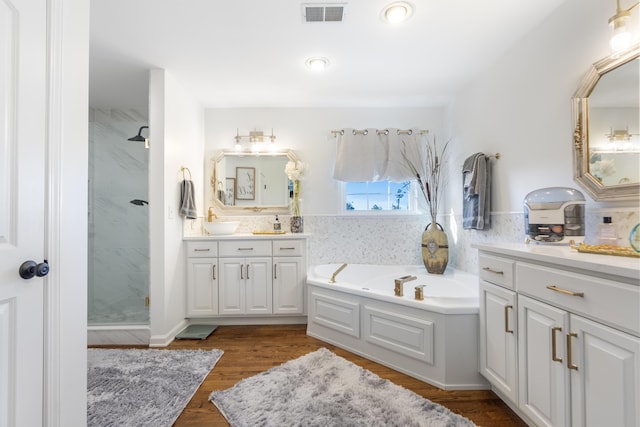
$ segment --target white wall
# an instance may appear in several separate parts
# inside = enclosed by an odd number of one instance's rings
[[[296,151],[303,161],[309,162],[311,173],[303,183],[305,231],[310,232],[310,262],[371,262],[410,263],[419,262],[419,226],[427,218],[355,217],[340,216],[340,185],[332,177],[335,143],[329,131],[346,127],[426,127],[442,141],[452,137],[444,212],[452,214],[442,221],[448,223],[451,265],[473,272],[477,269],[477,252],[470,244],[480,241],[503,241],[520,242],[524,240],[523,200],[528,192],[544,187],[561,186],[580,188],[573,180],[572,153],[572,96],[591,64],[609,54],[607,20],[614,12],[615,4],[598,0],[567,0],[539,26],[515,44],[512,49],[459,92],[451,105],[442,108],[316,109],[210,109],[206,111],[206,136],[205,155],[208,159],[219,149],[232,150],[236,127],[244,135],[254,128],[268,132],[273,128],[279,143]],[[500,152],[502,157],[493,163],[492,227],[489,231],[462,230],[461,221],[462,200],[461,167],[466,157],[478,151],[493,154]],[[588,199],[586,222],[588,240],[596,233],[598,219],[605,214],[612,217],[617,226],[621,244],[625,245],[631,227],[639,221],[638,205],[632,202],[598,203]],[[251,226],[259,220],[246,218]],[[209,203],[210,192],[203,197]]]
[[[168,71],[156,69],[150,72],[149,124],[150,128],[150,156],[149,202],[152,207],[150,218],[150,300],[151,346],[166,345],[185,324],[186,306],[186,269],[182,237],[183,221],[179,215],[180,199],[180,183],[183,178],[182,166],[189,168],[195,187],[196,194],[202,194],[204,137],[204,111],[193,95],[187,94]],[[200,204],[199,211],[204,210]]]
[[[573,131],[571,99],[582,78],[592,64],[610,53],[608,45],[609,31],[607,21],[614,11],[614,2],[595,0],[568,0],[537,28],[523,39],[508,53],[456,97],[452,112],[452,131],[456,138],[455,148],[459,157],[479,151],[502,153],[503,157],[495,164],[493,210],[503,212],[522,211],[522,201],[528,192],[542,187],[555,186],[579,187],[573,180],[572,161],[572,137]],[[451,205],[459,213],[462,203],[461,194],[451,199]],[[456,186],[460,186],[461,176],[455,175]]]
[[[490,153],[501,152],[502,158],[493,163],[492,221],[497,225],[488,231],[464,230],[458,237],[457,264],[475,267],[475,250],[469,249],[471,244],[478,241],[520,241],[524,240],[523,215],[523,200],[528,192],[544,187],[563,186],[581,189],[573,180],[572,145],[573,123],[571,98],[592,64],[610,54],[608,42],[610,36],[607,20],[615,12],[615,3],[601,0],[568,0],[547,19],[519,42],[498,61],[459,93],[447,114],[447,126],[455,137],[454,156],[460,165],[466,156],[479,151]],[[590,199],[586,191],[582,191],[587,200],[586,231],[587,240],[593,241],[600,216],[611,215],[618,228],[619,244],[628,246],[628,237],[631,227],[639,221],[637,202],[597,203]],[[450,191],[448,204],[453,210],[457,223],[462,209],[462,193]],[[450,180],[455,188],[461,188],[461,174],[453,170]]]
[[[241,135],[248,135],[249,130],[263,130],[267,135],[273,128],[277,143],[280,147],[294,150],[301,160],[309,164],[309,173],[302,183],[303,215],[337,215],[341,210],[340,183],[332,179],[336,148],[336,141],[330,131],[345,128],[380,128],[392,127],[405,129],[416,127],[429,130],[432,135],[442,136],[443,108],[321,108],[273,109],[206,109],[206,133],[205,158],[210,159],[218,150],[233,150],[237,128]],[[205,200],[210,200],[210,193],[206,193]]]

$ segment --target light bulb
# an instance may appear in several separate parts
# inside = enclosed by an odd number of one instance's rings
[[[392,24],[396,24],[401,22],[406,19],[407,14],[407,10],[405,6],[401,5],[398,5],[391,7],[386,11],[385,16],[388,22]]]

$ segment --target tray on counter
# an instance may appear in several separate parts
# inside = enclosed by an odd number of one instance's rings
[[[579,252],[597,254],[620,256],[640,258],[640,253],[635,251],[632,247],[625,247],[609,245],[590,245],[581,243],[578,245],[571,245],[571,247]]]

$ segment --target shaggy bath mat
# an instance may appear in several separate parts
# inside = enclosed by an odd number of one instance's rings
[[[252,377],[243,380],[227,390],[213,392],[209,398],[232,426],[360,426],[364,427],[379,426],[475,426],[471,421],[408,390],[378,376],[336,355],[325,348],[316,351]]]
[[[109,426],[151,426],[155,427],[170,426],[174,423],[201,383],[223,354],[223,350],[150,350],[128,349],[88,349],[88,426],[104,427]]]

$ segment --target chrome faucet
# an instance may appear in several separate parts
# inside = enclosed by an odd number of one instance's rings
[[[346,268],[348,264],[346,263],[344,263],[335,271],[329,281],[329,283],[335,283],[336,280],[335,279],[338,274],[345,268]]]
[[[395,279],[394,282],[395,283],[394,292],[395,296],[403,296],[403,286],[406,282],[417,279],[417,277],[412,275],[408,275]]]

